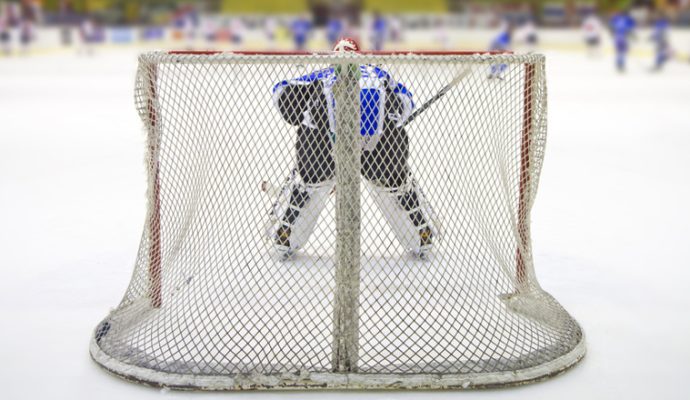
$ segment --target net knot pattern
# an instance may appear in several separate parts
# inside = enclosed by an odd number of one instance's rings
[[[566,370],[585,356],[584,333],[558,301],[540,287],[534,270],[529,217],[537,190],[546,141],[546,98],[545,61],[542,55],[482,54],[194,54],[154,52],[140,55],[135,87],[135,104],[146,131],[148,184],[146,219],[131,281],[120,304],[95,328],[90,353],[99,365],[127,379],[166,387],[216,390],[297,389],[459,389],[511,385],[543,379]]]

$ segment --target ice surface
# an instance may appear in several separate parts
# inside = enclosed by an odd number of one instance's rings
[[[632,59],[628,75],[616,75],[609,59],[589,60],[577,53],[546,53],[549,91],[549,138],[540,188],[531,219],[536,270],[541,282],[582,325],[587,335],[588,354],[580,366],[554,380],[518,389],[467,393],[328,393],[328,397],[387,398],[451,397],[476,398],[644,398],[687,399],[690,370],[690,156],[690,65],[672,64],[662,75],[647,72],[648,60]],[[133,398],[156,395],[154,390],[109,377],[88,358],[88,344],[94,326],[121,297],[129,281],[145,215],[144,137],[132,100],[136,51],[122,48],[87,58],[67,53],[0,60],[0,262],[4,278],[0,280],[0,378],[2,398]],[[164,395],[179,398],[199,395],[170,392]],[[317,398],[325,394],[299,393],[298,398]],[[253,397],[277,398],[284,394],[268,394]]]

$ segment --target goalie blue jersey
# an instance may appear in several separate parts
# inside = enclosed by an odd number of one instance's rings
[[[359,80],[360,92],[359,96],[360,104],[360,132],[363,137],[374,137],[380,135],[386,117],[394,122],[400,128],[411,114],[415,107],[412,94],[404,85],[393,80],[388,72],[376,66],[370,65],[360,65],[361,76]],[[331,132],[335,132],[335,100],[333,96],[332,88],[336,81],[336,77],[333,67],[321,70],[293,79],[281,81],[273,87],[273,95],[274,103],[278,108],[278,102],[285,88],[294,85],[309,85],[318,80],[322,82],[323,93],[326,99],[328,118]],[[396,110],[385,110],[387,96],[397,96],[401,106]],[[312,128],[316,128],[309,110],[305,110],[301,124]]]

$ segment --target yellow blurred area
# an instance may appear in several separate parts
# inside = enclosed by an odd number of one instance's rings
[[[133,7],[138,7],[142,2],[138,0],[73,0],[69,3],[76,11],[83,12],[95,12],[107,10],[117,7],[124,7],[125,9]],[[38,2],[44,10],[53,11],[60,10],[61,4],[61,0],[40,0]]]
[[[363,0],[363,6],[365,11],[378,11],[384,13],[413,12],[436,13],[448,12],[448,2],[445,0],[426,0],[422,1],[418,0]]]
[[[292,0],[288,1],[284,0],[222,0],[221,7],[221,12],[226,13],[300,13],[309,11],[309,5],[307,0]],[[379,11],[383,13],[417,12],[430,13],[442,13],[448,11],[448,2],[444,0],[363,0],[362,4],[363,10],[368,12]],[[324,1],[325,5],[331,2]]]
[[[221,12],[233,14],[238,13],[300,13],[308,11],[308,7],[307,0],[236,0],[223,0],[221,4]]]

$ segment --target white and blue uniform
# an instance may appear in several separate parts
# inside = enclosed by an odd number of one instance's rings
[[[431,249],[432,239],[438,232],[431,221],[430,213],[417,184],[411,176],[408,164],[409,150],[408,137],[404,127],[415,106],[412,94],[403,84],[396,81],[385,70],[373,65],[361,65],[359,82],[360,120],[360,134],[362,139],[361,172],[374,201],[385,217],[399,242],[403,247],[420,256]],[[276,218],[266,232],[273,239],[276,250],[284,259],[301,248],[308,240],[335,184],[335,161],[333,155],[333,139],[337,137],[335,114],[337,106],[333,93],[337,77],[333,68],[326,68],[303,76],[279,82],[273,86],[273,101],[285,121],[297,127],[295,146],[296,154],[296,167],[288,182],[283,188],[272,213]]]
[[[361,75],[359,80],[360,92],[360,133],[365,139],[365,149],[370,150],[375,146],[383,130],[385,117],[395,122],[395,127],[402,127],[405,121],[412,113],[415,107],[412,94],[403,84],[393,80],[388,72],[376,66],[368,65],[360,65],[360,71]],[[273,87],[274,104],[278,107],[280,98],[285,88],[291,86],[310,85],[319,80],[322,84],[322,88],[326,103],[329,128],[330,132],[336,132],[335,119],[335,102],[332,89],[336,81],[336,76],[333,68],[327,68],[294,79],[281,81]],[[312,109],[306,108],[303,113],[300,123],[310,128],[317,128]],[[389,100],[398,106],[394,109],[386,109],[386,104]],[[392,95],[394,99],[387,99]]]

